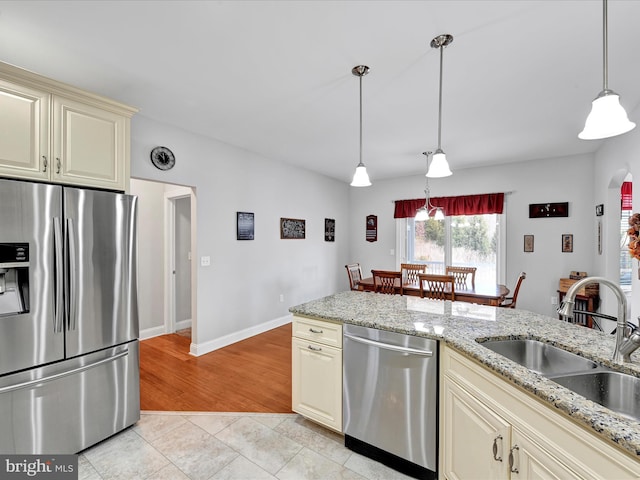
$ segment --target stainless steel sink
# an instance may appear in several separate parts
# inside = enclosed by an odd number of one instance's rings
[[[550,376],[569,373],[589,371],[597,368],[599,364],[578,355],[540,341],[529,339],[522,340],[510,339],[508,340],[494,340],[482,342],[481,345],[508,358],[513,361],[535,372],[545,376]]]
[[[614,371],[599,371],[587,373],[557,376],[549,379],[590,400],[633,420],[640,421],[640,378]]]

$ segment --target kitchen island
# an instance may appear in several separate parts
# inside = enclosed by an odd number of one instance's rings
[[[346,291],[289,308],[295,316],[339,323],[344,323],[436,339],[446,349],[491,371],[501,379],[536,399],[553,411],[559,412],[581,428],[586,437],[593,435],[629,455],[638,464],[637,475],[640,476],[640,424],[597,404],[522,366],[482,346],[480,342],[491,339],[533,339],[546,342],[634,376],[640,376],[640,355],[632,354],[632,363],[616,364],[611,361],[615,343],[614,336],[575,325],[550,317],[522,310],[506,309],[456,302],[446,302],[403,296],[382,295],[373,293]]]

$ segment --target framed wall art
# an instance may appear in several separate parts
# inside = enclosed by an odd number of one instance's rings
[[[534,250],[534,235],[524,235],[524,252],[533,252]]]
[[[324,227],[325,233],[325,241],[331,242],[335,241],[335,219],[331,219],[325,218],[325,229]]]
[[[254,240],[254,213],[248,212],[237,212],[237,240]]]
[[[529,204],[529,218],[540,218],[563,217],[568,217],[569,215],[568,202],[563,202],[561,203],[551,203]]]
[[[305,220],[301,219],[280,218],[280,229],[281,239],[305,239],[306,231]]]
[[[562,252],[567,253],[573,252],[573,234],[562,234]]]
[[[377,215],[368,215],[366,218],[366,241],[373,242],[377,241]]]
[[[598,204],[600,205],[596,205],[595,210],[596,216],[603,216],[604,212],[604,204]]]

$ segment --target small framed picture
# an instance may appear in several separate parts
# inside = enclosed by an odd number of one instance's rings
[[[325,241],[331,242],[335,241],[335,219],[331,219],[325,218]]]
[[[562,252],[569,252],[567,253],[573,252],[573,234],[562,234]]]
[[[254,213],[248,212],[237,212],[237,240],[254,240]]]
[[[305,239],[306,233],[306,223],[304,219],[280,218],[280,229],[281,239]]]
[[[604,212],[604,204],[599,204],[598,206],[597,204],[595,208],[596,216],[603,216]]]
[[[524,235],[524,252],[533,252],[534,250],[534,235]]]

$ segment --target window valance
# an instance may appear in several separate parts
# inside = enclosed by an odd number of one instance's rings
[[[502,214],[504,205],[504,193],[493,193],[489,194],[469,195],[445,197],[431,197],[430,202],[435,207],[441,207],[444,211],[445,215],[450,216],[461,215]],[[395,205],[394,218],[405,218],[414,217],[418,209],[425,205],[425,197],[419,199],[405,200],[401,200],[395,201]]]
[[[628,210],[632,210],[632,182],[623,182],[621,189],[621,208],[623,211]]]

